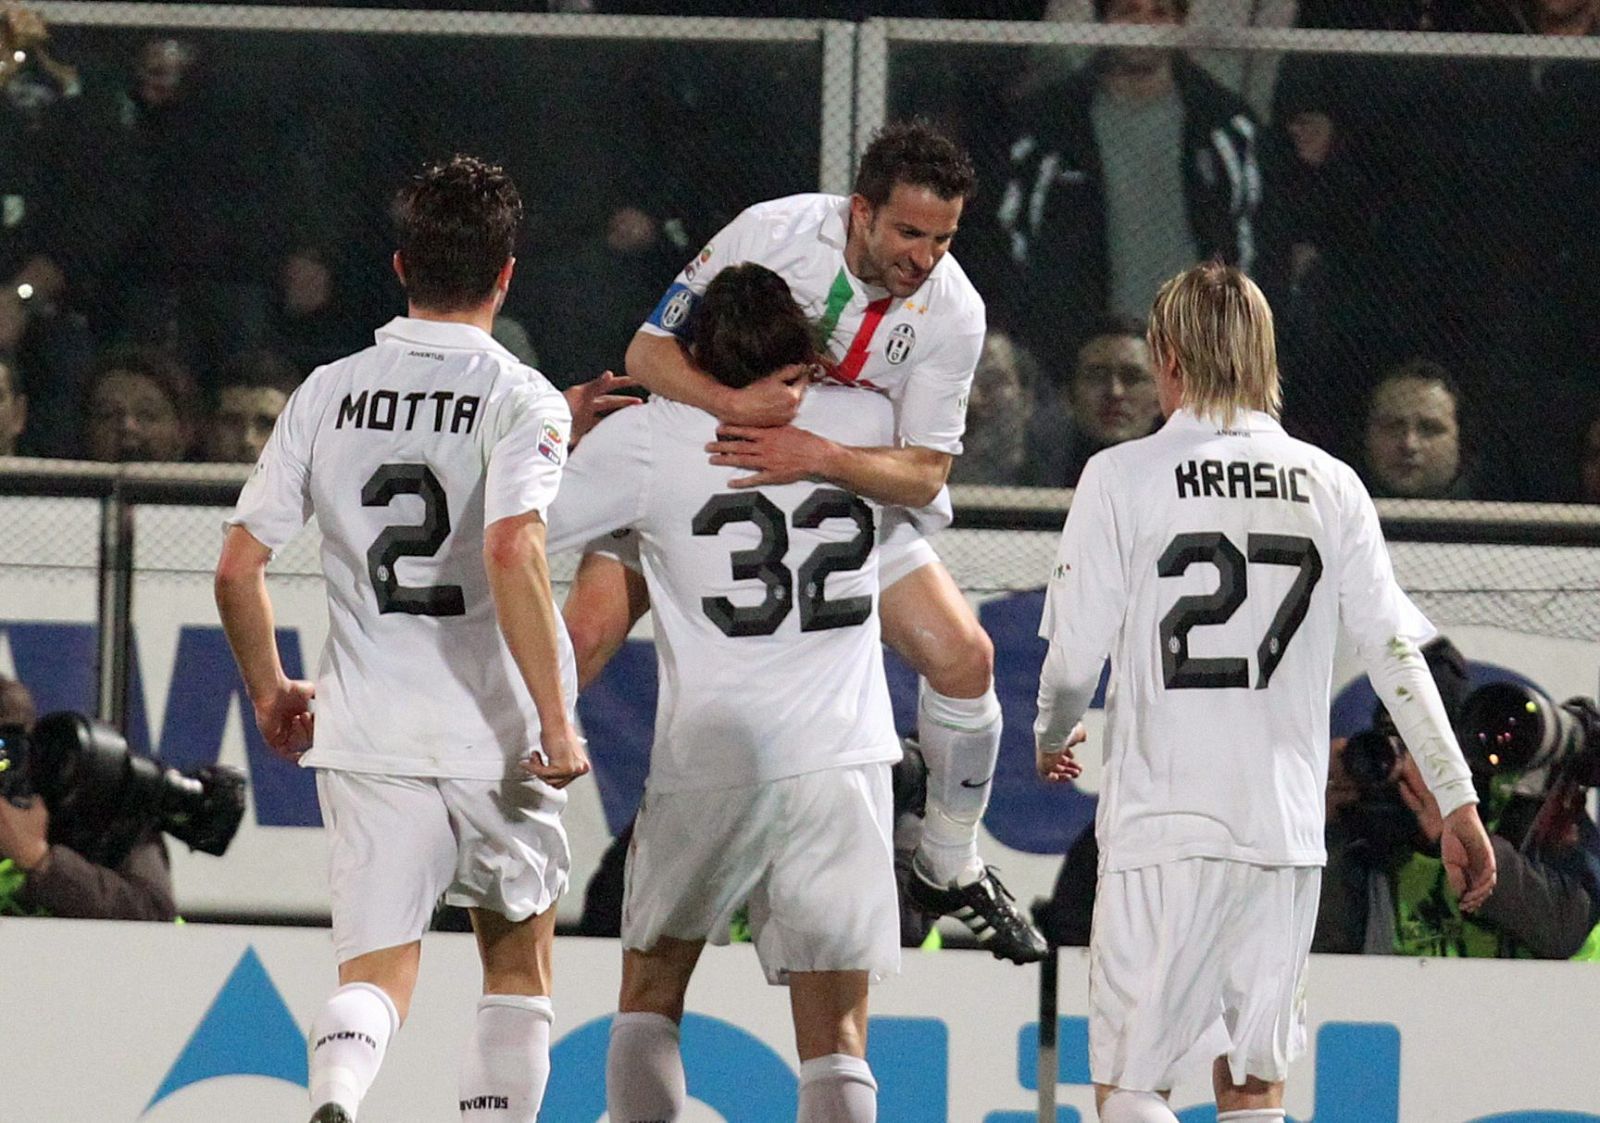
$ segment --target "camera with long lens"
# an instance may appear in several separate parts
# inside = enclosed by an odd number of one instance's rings
[[[1459,721],[1463,748],[1474,771],[1487,778],[1507,777],[1515,778],[1532,773],[1541,773],[1553,781],[1559,776],[1585,786],[1600,786],[1600,713],[1593,699],[1576,697],[1557,705],[1539,690],[1509,682],[1496,682],[1481,687],[1466,698]]]
[[[37,794],[50,810],[50,840],[68,846],[101,866],[117,867],[140,839],[153,829],[165,831],[197,850],[218,856],[224,853],[238,829],[245,807],[246,777],[236,769],[217,764],[183,772],[130,752],[123,736],[112,727],[78,713],[63,711],[43,716],[30,731],[19,725],[0,725],[0,798],[16,800]]]

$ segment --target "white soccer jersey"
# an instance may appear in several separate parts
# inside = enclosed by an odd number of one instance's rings
[[[605,420],[578,446],[550,520],[550,550],[582,548],[605,531],[635,528],[654,613],[660,684],[649,784],[651,792],[710,789],[764,782],[826,768],[900,759],[880,650],[876,537],[881,507],[829,484],[809,482],[734,491],[728,482],[748,472],[709,464],[704,448],[718,425],[710,414],[660,397]],[[795,424],[846,444],[881,445],[892,435],[891,409],[881,396],[850,388],[817,386],[806,395]]]
[[[728,265],[755,261],[784,277],[795,299],[815,323],[836,365],[836,379],[885,392],[895,404],[897,442],[959,455],[970,385],[984,341],[985,305],[953,256],[946,253],[917,292],[902,301],[853,277],[845,265],[844,252],[848,228],[849,198],[834,195],[802,194],[753,205],[717,234],[684,269],[662,298],[641,330],[687,338],[695,305],[713,277]]]
[[[500,632],[482,558],[484,527],[501,518],[547,509],[558,488],[570,427],[570,413],[560,392],[476,327],[398,317],[377,333],[375,346],[319,369],[291,396],[230,520],[276,551],[315,513],[322,533],[321,555],[329,602],[329,630],[317,673],[315,744],[302,763],[324,768],[470,779],[521,776],[516,764],[540,743],[537,712]],[[568,703],[576,694],[574,661],[564,628],[558,631]]]
[[[1111,656],[1112,671],[1103,748],[1105,769],[1097,817],[1103,870],[1115,872],[1190,857],[1224,858],[1266,865],[1312,865],[1324,863],[1324,792],[1327,778],[1332,660],[1340,623],[1365,652],[1379,652],[1397,636],[1424,643],[1434,630],[1396,583],[1373,505],[1353,469],[1313,446],[1289,437],[1266,413],[1245,414],[1228,430],[1180,409],[1157,434],[1106,449],[1089,460],[1075,494],[1045,601],[1041,633],[1079,668]]]

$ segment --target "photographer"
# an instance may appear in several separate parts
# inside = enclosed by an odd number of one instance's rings
[[[1584,808],[1590,755],[1600,755],[1600,745],[1585,746],[1585,713],[1564,708],[1574,719],[1547,712],[1530,721],[1519,713],[1528,735],[1546,723],[1559,725],[1561,740],[1545,734],[1553,749],[1547,758],[1529,763],[1499,749],[1512,737],[1463,737],[1500,874],[1494,891],[1477,912],[1464,916],[1440,855],[1440,811],[1380,705],[1372,729],[1352,737],[1338,756],[1355,792],[1330,813],[1321,907],[1312,948],[1314,952],[1600,960],[1600,830]],[[1457,717],[1480,693],[1467,697],[1466,661],[1448,640],[1440,639],[1423,649],[1453,721],[1474,728],[1474,721]],[[1520,689],[1502,684],[1492,688],[1521,696]]]
[[[167,853],[158,830],[148,828],[114,868],[98,864],[64,843],[51,840],[50,815],[43,798],[37,795],[7,798],[0,794],[0,915],[44,915],[60,917],[140,920],[173,920],[176,912]],[[0,675],[0,724],[32,729],[36,715],[34,701],[24,684]]]

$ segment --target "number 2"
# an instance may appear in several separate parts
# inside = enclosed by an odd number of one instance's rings
[[[1248,596],[1247,564],[1281,565],[1299,570],[1257,649],[1258,689],[1265,689],[1308,611],[1311,595],[1322,574],[1322,562],[1313,540],[1302,536],[1249,534],[1245,555],[1221,532],[1184,533],[1173,538],[1156,563],[1159,577],[1181,576],[1193,564],[1209,563],[1219,572],[1218,588],[1210,594],[1180,596],[1160,622],[1159,631],[1164,685],[1172,689],[1215,689],[1248,687],[1248,661],[1242,657],[1190,657],[1187,636],[1192,627],[1225,624]]]
[[[362,506],[387,507],[400,495],[420,495],[425,506],[421,525],[388,526],[377,537],[367,551],[367,567],[381,615],[393,612],[440,617],[465,615],[465,601],[462,586],[452,584],[417,587],[400,585],[395,569],[396,562],[403,557],[433,557],[451,534],[448,497],[443,486],[428,465],[413,463],[393,463],[380,466],[367,481],[361,491]]]

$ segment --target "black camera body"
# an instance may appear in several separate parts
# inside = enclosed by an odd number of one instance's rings
[[[67,710],[45,715],[29,730],[17,725],[0,725],[0,797],[14,801],[37,795],[43,798],[51,813],[50,837],[103,866],[116,867],[145,835],[157,828],[204,852],[221,856],[235,835],[245,810],[246,777],[239,770],[217,764],[185,773],[129,751],[124,737],[109,725]]]

